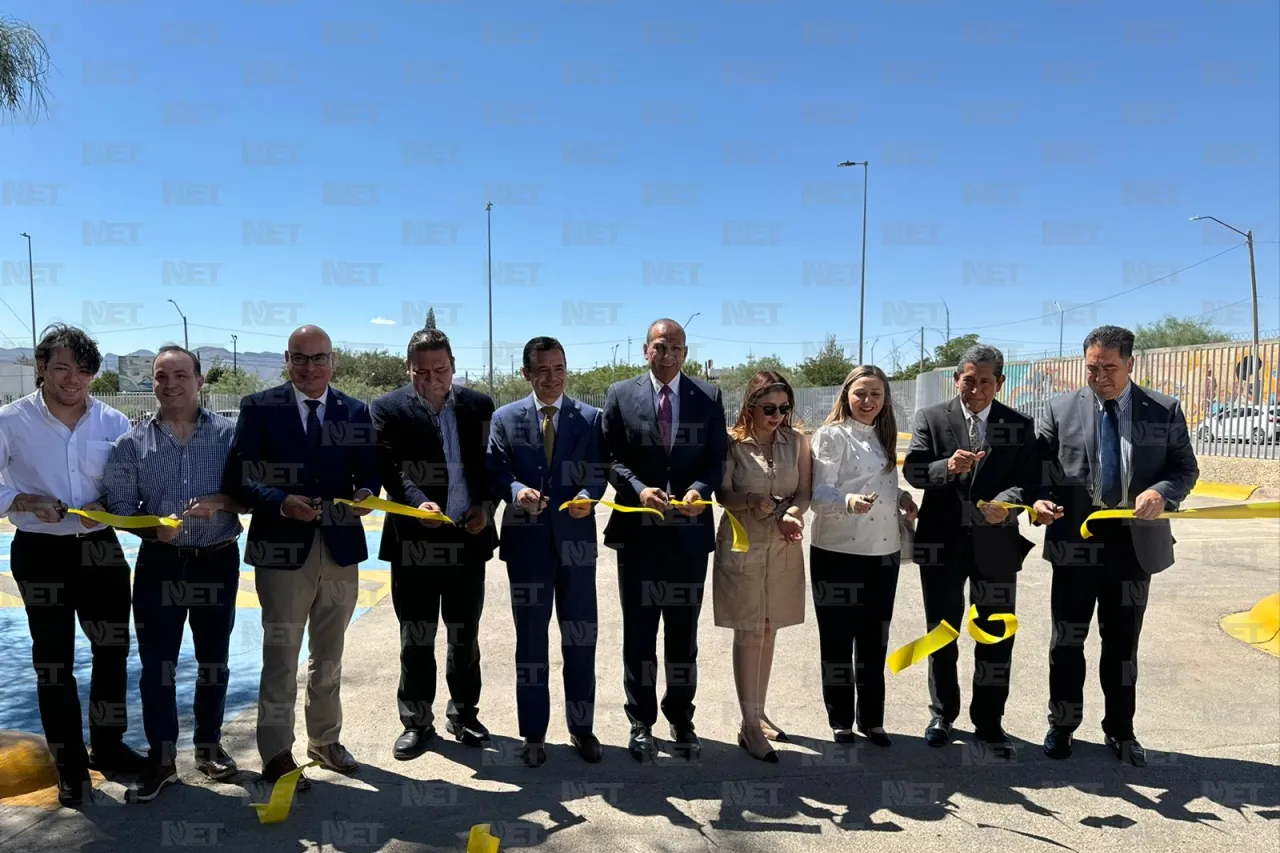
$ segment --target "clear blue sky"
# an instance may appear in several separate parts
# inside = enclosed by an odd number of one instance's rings
[[[460,368],[481,369],[487,332],[485,201],[493,201],[494,323],[499,368],[530,335],[551,333],[567,344],[571,367],[626,357],[655,316],[689,317],[694,356],[730,365],[752,351],[798,361],[830,333],[856,352],[863,170],[836,162],[870,160],[865,355],[889,366],[892,346],[909,362],[918,352],[918,326],[946,328],[945,299],[952,332],[978,331],[1013,355],[1058,347],[1054,298],[1064,304],[1068,350],[1093,323],[1139,324],[1167,313],[1209,316],[1232,332],[1248,332],[1248,275],[1242,247],[1159,284],[1076,309],[1229,249],[1236,235],[1188,216],[1208,213],[1255,234],[1263,330],[1280,328],[1277,5],[1266,0],[1142,2],[733,2],[399,2],[10,0],[5,11],[42,29],[54,61],[51,121],[0,128],[0,259],[5,260],[0,346],[30,345],[23,230],[34,235],[38,326],[56,318],[88,325],[110,352],[152,349],[183,334],[173,298],[191,321],[191,344],[278,351],[293,324],[314,321],[342,342],[400,348],[428,303],[455,342]]]

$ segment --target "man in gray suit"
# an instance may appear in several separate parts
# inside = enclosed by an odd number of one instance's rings
[[[1083,342],[1088,388],[1051,399],[1037,432],[1045,471],[1035,507],[1039,515],[1063,519],[1047,527],[1044,558],[1053,564],[1051,608],[1054,627],[1050,656],[1049,728],[1043,747],[1050,758],[1064,759],[1071,755],[1073,732],[1082,723],[1085,670],[1084,644],[1096,603],[1102,645],[1099,674],[1106,702],[1102,726],[1107,745],[1120,760],[1143,766],[1146,753],[1134,734],[1138,647],[1151,575],[1172,566],[1174,542],[1169,521],[1156,518],[1163,512],[1176,510],[1195,485],[1199,472],[1179,401],[1132,383],[1134,333],[1117,326],[1101,326],[1090,333]],[[1081,523],[1094,511],[1106,508],[1132,509],[1135,517],[1091,522],[1091,539],[1081,537]]]

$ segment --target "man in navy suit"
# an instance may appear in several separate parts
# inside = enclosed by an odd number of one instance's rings
[[[366,405],[328,386],[336,363],[330,338],[320,327],[302,326],[291,335],[285,355],[289,382],[244,398],[223,477],[223,492],[252,511],[245,561],[254,567],[264,634],[257,731],[264,779],[273,782],[297,767],[293,752],[298,660],[305,626],[310,636],[306,710],[309,756],[334,772],[351,773],[360,767],[340,741],[342,714],[340,683],[345,631],[354,611],[358,590],[358,564],[369,556],[359,510],[333,502],[337,499],[358,500],[378,493],[372,422]],[[299,775],[299,791],[311,787],[305,776]]]
[[[433,710],[437,676],[434,642],[441,617],[448,630],[447,682],[450,698],[446,713],[448,733],[467,746],[482,747],[491,737],[478,718],[481,678],[478,632],[484,597],[485,564],[493,555],[497,539],[487,506],[492,502],[485,474],[485,452],[495,405],[487,395],[453,384],[455,363],[448,337],[436,328],[417,331],[408,342],[406,365],[411,384],[373,400],[372,415],[377,432],[379,472],[390,500],[446,515],[455,525],[388,514],[384,524],[379,557],[391,564],[392,600],[401,627],[400,672],[396,703],[404,730],[394,743],[394,758],[407,761],[422,754],[436,735]]]
[[[691,759],[701,752],[693,724],[698,624],[709,555],[716,547],[713,519],[704,506],[671,507],[671,500],[694,501],[710,498],[720,484],[729,442],[720,389],[681,373],[687,353],[685,330],[671,319],[661,319],[650,325],[643,352],[652,370],[640,377],[615,383],[608,391],[603,420],[604,443],[611,462],[610,477],[619,505],[649,507],[664,514],[661,520],[648,513],[613,512],[605,530],[605,545],[617,550],[624,633],[624,681],[631,732],[628,749],[638,762],[657,755],[652,730],[658,714],[656,637],[660,621],[664,624],[665,692],[661,708],[670,723],[675,750]]]
[[[548,625],[554,605],[561,632],[567,722],[573,746],[584,760],[594,764],[602,759],[601,745],[593,732],[595,685],[595,651],[598,622],[595,578],[597,550],[594,506],[581,502],[560,513],[562,503],[579,498],[602,499],[607,478],[600,464],[601,411],[564,395],[567,372],[565,352],[556,338],[534,337],[524,348],[522,373],[534,393],[496,410],[486,456],[493,494],[506,502],[500,529],[500,558],[507,563],[516,633],[517,707],[526,764],[537,768],[545,762],[545,736],[550,717]]]

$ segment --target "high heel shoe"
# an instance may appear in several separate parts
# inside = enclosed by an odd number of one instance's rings
[[[767,718],[761,715],[761,729],[766,739],[775,742],[790,743],[789,739],[785,732],[780,729]]]
[[[779,759],[775,750],[769,749],[764,754],[758,754],[752,751],[747,741],[745,734],[740,732],[738,736],[738,745],[752,757],[768,763],[779,763]]]

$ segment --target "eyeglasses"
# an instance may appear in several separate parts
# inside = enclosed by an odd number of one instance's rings
[[[777,405],[773,404],[768,405],[760,405],[759,407],[766,416],[773,416],[777,414],[786,415],[790,414],[794,408],[788,404]]]
[[[309,363],[318,367],[326,366],[330,362],[332,353],[323,353],[311,355],[299,353],[293,353],[289,355],[291,363],[295,366],[304,366]]]

